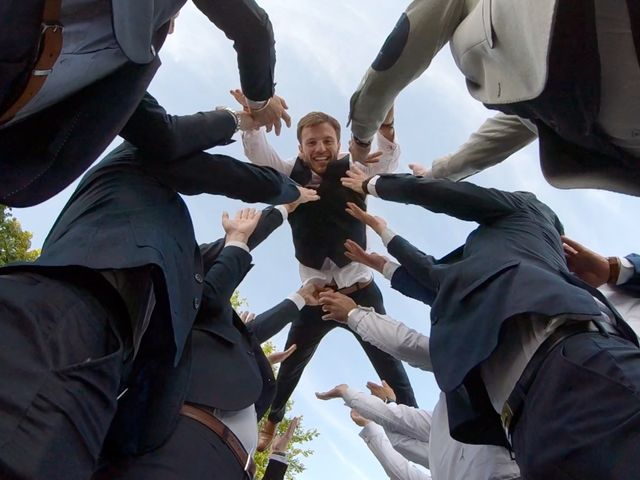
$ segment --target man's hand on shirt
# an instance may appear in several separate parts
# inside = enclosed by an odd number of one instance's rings
[[[310,306],[319,306],[319,295],[322,290],[322,288],[312,283],[308,283],[302,287],[296,292],[305,300],[305,305]]]
[[[351,260],[367,266],[383,274],[384,265],[390,260],[386,257],[378,254],[374,252],[370,253],[366,252],[361,246],[352,240],[348,239],[344,245],[346,249],[345,256]]]
[[[414,163],[408,165],[411,170],[413,175],[416,176],[424,177],[429,178],[433,178],[432,171],[428,168],[420,164],[412,164]]]
[[[351,409],[350,416],[353,422],[357,425],[364,428],[367,424],[368,425],[371,421],[363,417],[357,410],[353,409]]]
[[[387,381],[382,380],[382,385],[379,385],[374,382],[369,381],[366,385],[372,395],[378,397],[386,403],[396,401],[396,396],[394,390],[385,382]]]
[[[381,217],[372,215],[363,210],[353,202],[347,202],[346,212],[358,220],[364,223],[372,228],[378,235],[382,235],[382,233],[387,229],[387,224],[385,220]]]
[[[318,399],[323,400],[328,400],[338,398],[343,398],[348,388],[348,384],[340,384],[325,392],[316,392],[315,394]]]
[[[323,320],[334,320],[343,323],[347,322],[348,313],[353,309],[357,307],[357,304],[349,297],[341,293],[329,290],[330,291],[325,290],[319,294],[320,305],[322,305],[322,311],[326,312],[322,317]]]
[[[346,171],[346,176],[341,178],[341,183],[344,187],[349,188],[357,193],[364,194],[368,193],[363,190],[363,184],[369,179],[365,172],[355,165],[351,165],[350,169]]]
[[[597,288],[606,283],[609,278],[610,272],[610,267],[607,259],[577,242],[565,236],[561,236],[566,260],[570,271],[593,287]]]
[[[288,213],[292,213],[301,204],[319,200],[320,198],[315,189],[298,186],[300,194],[299,198],[293,202],[284,205]]]
[[[297,344],[293,344],[284,351],[278,352],[274,352],[268,355],[267,358],[270,364],[273,365],[280,363],[286,360],[290,356],[294,353],[297,348]]]
[[[255,229],[261,216],[262,213],[252,208],[245,208],[237,212],[234,218],[230,218],[228,212],[223,212],[222,219],[222,225],[226,235],[226,243],[233,241],[240,242],[246,244],[249,238]]]

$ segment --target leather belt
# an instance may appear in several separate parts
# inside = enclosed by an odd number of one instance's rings
[[[0,125],[5,123],[12,119],[23,107],[29,103],[41,89],[52,70],[60,54],[63,43],[63,26],[60,22],[61,4],[62,0],[45,0],[36,62],[28,80],[20,96],[4,111],[0,117]]]
[[[504,405],[501,414],[501,423],[508,441],[511,445],[511,436],[527,394],[536,377],[540,367],[551,351],[568,338],[581,333],[598,332],[605,336],[620,334],[614,326],[606,322],[591,320],[593,321],[578,321],[574,323],[562,325],[555,330],[538,348],[528,363]]]
[[[367,287],[371,284],[373,280],[371,279],[365,282],[357,282],[351,286],[338,289],[336,291],[345,295],[349,295],[363,289]],[[334,288],[338,286],[334,284],[332,285],[328,285],[326,286],[336,289]]]
[[[232,431],[222,422],[214,416],[202,409],[190,404],[185,403],[181,408],[180,414],[195,420],[204,425],[215,433],[227,446],[231,451],[250,479],[254,478],[256,471],[256,466],[251,455],[248,454],[240,441]]]

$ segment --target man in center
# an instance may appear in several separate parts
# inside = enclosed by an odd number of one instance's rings
[[[340,179],[350,167],[351,162],[348,154],[340,152],[340,125],[336,119],[322,112],[312,112],[301,118],[297,126],[299,149],[298,156],[290,160],[283,160],[269,144],[263,129],[243,133],[243,143],[246,156],[255,164],[269,166],[289,176],[301,185],[316,189],[321,199],[312,205],[301,205],[287,218],[291,226],[296,258],[300,263],[300,275],[303,284],[311,282],[319,286],[331,288],[353,298],[357,303],[372,307],[379,313],[385,313],[381,292],[373,281],[373,275],[369,268],[349,260],[344,254],[344,241],[353,239],[366,249],[366,231],[363,225],[345,212],[346,202],[353,202],[366,210],[365,197],[341,186]],[[291,324],[286,346],[297,344],[297,350],[281,365],[277,380],[277,392],[268,420],[260,433],[259,450],[267,448],[273,437],[276,425],[284,416],[286,403],[296,386],[305,368],[323,337],[334,328],[343,326],[333,321],[324,321],[321,306],[307,306],[302,310],[300,318]],[[357,334],[351,332],[357,338],[380,378],[385,380],[397,393],[398,402],[412,406],[416,403],[411,385],[401,362],[361,339]],[[397,169],[400,148],[394,141],[393,114],[392,108],[377,133],[378,152],[369,155],[360,168],[372,175]]]

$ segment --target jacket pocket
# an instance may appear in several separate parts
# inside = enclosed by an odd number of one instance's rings
[[[464,300],[468,296],[485,284],[490,282],[504,273],[520,264],[520,260],[512,260],[494,269],[493,269],[482,275],[462,290],[459,295],[460,300]]]

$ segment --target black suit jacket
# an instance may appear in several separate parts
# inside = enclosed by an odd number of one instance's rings
[[[62,101],[18,123],[0,130],[0,170],[3,176],[0,186],[0,203],[11,206],[22,207],[35,205],[55,195],[77,178],[104,150],[120,131],[125,138],[129,135],[124,125],[137,107],[161,62],[152,52],[159,51],[165,39],[168,28],[167,22],[160,28],[155,27],[177,12],[186,0],[112,0],[115,35],[122,49],[131,60],[115,72],[66,98]],[[237,53],[242,88],[246,95],[253,100],[263,100],[272,96],[275,59],[273,34],[267,14],[252,0],[194,0],[199,9],[233,41]],[[25,20],[17,30],[5,29],[8,38],[0,37],[0,65],[10,65],[12,69],[30,72],[38,45],[37,38],[41,18],[39,13],[31,22]],[[5,14],[21,18],[32,15],[34,0],[13,2]],[[12,35],[31,44],[16,62],[2,63],[5,58],[13,59]],[[5,98],[4,105],[10,105],[13,97],[18,95],[26,75],[10,83],[0,74],[0,85],[11,85],[16,94]],[[153,148],[155,141],[162,138],[162,130],[148,134],[152,142],[137,145],[140,149]],[[151,121],[148,128],[156,124]]]
[[[288,464],[278,461],[279,460],[270,459],[264,474],[261,480],[279,480],[283,479],[285,475],[288,468]]]
[[[132,386],[120,402],[122,415],[151,408],[148,404],[163,405],[162,394],[168,394],[164,405],[157,408],[159,418],[184,398],[184,392],[178,390],[178,381],[166,383],[177,385],[175,389],[165,388],[164,377],[179,360],[185,369],[189,359],[181,357],[203,297],[203,260],[194,236],[190,215],[178,192],[190,194],[202,193],[223,194],[250,202],[287,203],[299,197],[297,188],[291,180],[275,171],[238,161],[226,156],[201,153],[165,161],[164,168],[156,169],[154,162],[145,162],[139,150],[125,142],[111,153],[85,176],[58,218],[44,243],[42,254],[36,262],[5,267],[4,271],[17,270],[64,270],[76,266],[92,270],[108,270],[152,266],[157,303],[152,322],[160,328],[149,328],[143,339],[132,382],[139,384],[137,389]],[[125,429],[127,441],[112,442],[115,449],[126,448],[129,453],[151,448],[170,428],[161,421],[148,425],[155,429],[149,439],[143,429],[133,432],[132,427],[145,427],[133,420],[132,425]],[[207,120],[200,126],[218,132],[220,142],[226,141],[233,132],[233,120],[225,111],[206,113]],[[195,139],[199,137],[195,124],[190,124]],[[177,135],[186,142],[193,137]],[[176,149],[181,152],[185,146],[180,144]]]
[[[563,226],[552,210],[529,192],[507,192],[479,187],[470,183],[428,179],[409,175],[383,175],[377,181],[376,190],[380,197],[389,200],[420,205],[432,211],[479,223],[479,227],[469,235],[462,250],[453,251],[447,262],[436,262],[434,258],[426,255],[409,257],[410,263],[400,262],[424,285],[437,293],[431,309],[431,330],[430,351],[436,378],[441,389],[448,394],[464,386],[465,405],[480,416],[490,407],[476,367],[490,355],[497,346],[502,323],[517,315],[531,313],[552,316],[569,313],[596,316],[600,311],[593,296],[608,303],[601,294],[569,273],[564,257],[560,235]],[[449,411],[452,434],[457,439],[469,442],[488,439],[468,437],[454,431],[465,410]],[[627,338],[637,344],[637,339],[629,327],[611,306],[622,332]],[[494,437],[489,440],[495,443],[503,443]]]

